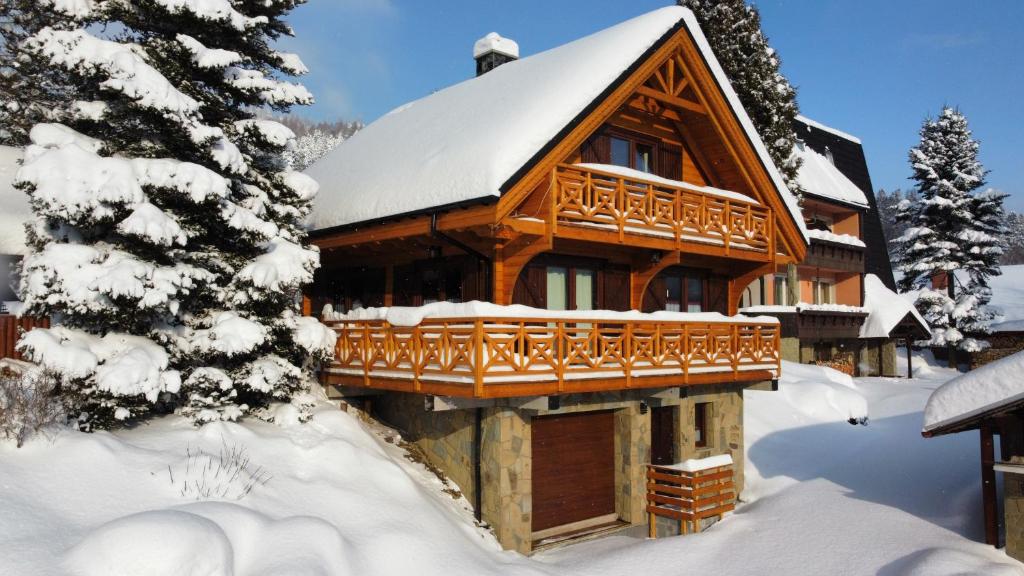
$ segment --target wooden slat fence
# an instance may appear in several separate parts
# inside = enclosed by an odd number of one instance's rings
[[[669,466],[647,465],[647,507],[649,526],[649,537],[657,538],[656,518],[660,516],[678,521],[681,534],[700,531],[703,519],[722,515],[734,509],[735,501],[735,489],[733,479],[733,465],[726,465],[693,472],[681,471]]]
[[[44,319],[28,317],[18,318],[16,315],[0,315],[0,358],[10,358],[21,359],[21,356],[15,351],[15,346],[23,331],[27,331],[37,327],[50,327],[49,319]]]

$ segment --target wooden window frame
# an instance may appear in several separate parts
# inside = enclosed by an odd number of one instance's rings
[[[709,291],[709,274],[705,271],[696,269],[684,268],[680,269],[673,269],[663,273],[666,289],[665,306],[667,310],[670,300],[667,291],[668,281],[673,278],[678,278],[680,281],[680,312],[688,312],[688,308],[691,303],[689,299],[688,285],[693,280],[697,280],[701,285],[701,300],[700,302],[701,312],[710,310]]]
[[[626,168],[637,169],[635,165],[637,143],[651,146],[651,163],[649,173],[653,175],[657,174],[659,169],[658,160],[660,153],[661,141],[655,137],[617,127],[611,127],[606,129],[602,135],[610,138],[616,138],[629,142],[629,166]],[[610,152],[611,144],[609,140],[609,164],[612,164]]]

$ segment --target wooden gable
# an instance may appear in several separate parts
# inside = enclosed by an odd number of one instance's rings
[[[710,185],[748,195],[771,209],[776,216],[776,248],[783,261],[799,261],[803,259],[807,246],[793,215],[778,192],[770,175],[690,33],[682,23],[657,43],[586,111],[574,121],[506,186],[495,210],[498,223],[510,224],[511,216],[533,201],[530,196],[542,196],[547,193],[546,180],[558,163],[579,161],[582,147],[590,137],[607,125],[652,130],[664,137],[678,139],[684,150],[683,162],[690,162],[702,178],[691,183]]]

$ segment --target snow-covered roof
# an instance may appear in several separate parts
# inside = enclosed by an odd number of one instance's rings
[[[19,162],[22,156],[22,149],[0,145],[0,254],[23,254],[26,249],[26,243],[24,224],[32,216],[27,195],[23,192],[14,188],[12,182],[20,166]]]
[[[886,338],[890,336],[893,329],[909,314],[920,323],[923,329],[928,330],[928,324],[915,308],[912,303],[891,290],[874,274],[866,274],[863,279],[864,285],[864,306],[868,311],[868,315],[860,330],[860,338]]]
[[[519,46],[515,41],[501,36],[495,32],[491,32],[474,43],[473,54],[474,58],[478,58],[490,52],[495,52],[518,58],[519,56]]]
[[[808,146],[798,144],[794,149],[794,155],[803,160],[798,176],[798,182],[805,191],[814,195],[834,199],[839,201],[864,207],[869,206],[865,193],[848,178],[826,157],[813,150]]]
[[[857,144],[861,144],[861,139],[847,133],[826,125],[802,115],[797,115],[795,119],[804,124],[812,127],[832,134]]]
[[[513,62],[400,107],[379,118],[306,170],[322,184],[309,223],[313,231],[499,196],[507,182],[577,118],[660,40],[683,24],[689,30],[801,233],[806,232],[795,197],[790,193],[689,9],[673,6],[655,10],[567,44]]]
[[[982,414],[1024,401],[1024,380],[1021,376],[1024,371],[1024,352],[1018,352],[971,371],[946,382],[932,393],[925,407],[923,429],[927,433],[957,425]]]

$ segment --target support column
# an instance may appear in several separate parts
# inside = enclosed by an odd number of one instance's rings
[[[787,264],[787,301],[785,305],[790,306],[794,306],[799,303],[800,295],[799,277],[796,264],[789,263],[791,264]]]
[[[482,519],[493,527],[496,538],[504,548],[526,553],[531,552],[532,456],[530,428],[519,410],[504,408],[486,408],[484,415],[481,452]]]
[[[993,431],[990,424],[983,424],[980,430],[982,487],[984,517],[985,539],[987,544],[998,547],[998,527],[995,474],[994,467],[994,452]]]

